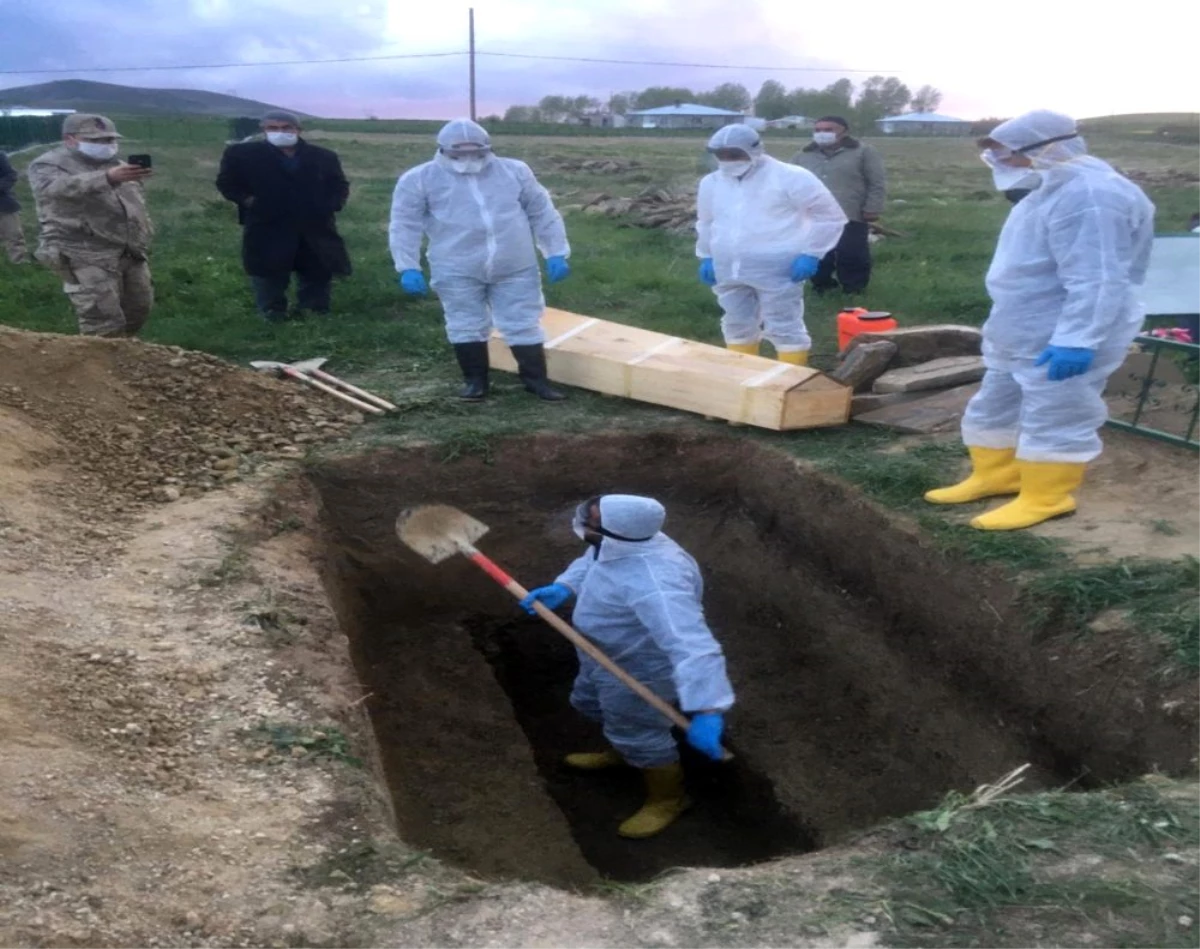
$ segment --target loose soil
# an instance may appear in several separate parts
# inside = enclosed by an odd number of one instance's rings
[[[870,873],[904,839],[852,832],[885,804],[906,807],[873,774],[868,730],[918,728],[897,764],[916,769],[954,727],[964,736],[991,733],[982,708],[1003,720],[1000,749],[1028,750],[1044,775],[1115,779],[1153,764],[1175,771],[1194,736],[1195,695],[1171,690],[1127,630],[1107,628],[1086,640],[1024,633],[1007,587],[988,573],[964,572],[849,490],[764,451],[745,454],[745,473],[707,427],[694,439],[587,441],[524,440],[496,446],[496,464],[439,465],[430,453],[378,455],[317,470],[323,500],[289,459],[356,422],[319,397],[188,352],[136,343],[0,332],[0,878],[0,946],[516,945],[563,946],[875,945],[881,922],[852,905],[883,906],[890,897]],[[739,764],[734,788],[708,788],[694,766],[689,777],[702,802],[686,821],[713,827],[724,814],[745,827],[776,805],[797,841],[780,850],[825,849],[742,868],[675,870],[627,900],[588,885],[603,874],[637,876],[651,869],[607,865],[582,833],[554,754],[582,737],[557,700],[569,675],[569,652],[462,564],[429,570],[428,620],[360,614],[379,625],[340,629],[354,576],[378,597],[416,599],[391,569],[401,556],[390,528],[401,498],[441,486],[436,498],[465,506],[495,526],[483,543],[530,583],[548,578],[573,551],[564,503],[595,490],[654,490],[670,504],[674,534],[704,556],[711,618],[726,644],[743,699],[732,725]],[[468,812],[444,779],[463,759],[458,734],[427,735],[448,753],[438,761],[415,748],[406,774],[388,784],[373,730],[405,732],[402,690],[376,691],[361,633],[389,629],[414,641],[374,644],[375,653],[407,648],[404,687],[448,706],[445,683],[458,674],[470,701],[457,703],[467,740],[490,735],[506,767],[480,775],[505,792],[488,799],[474,783],[463,791],[481,811]],[[1170,516],[1195,522],[1194,461],[1166,455],[1131,483],[1100,465],[1087,486],[1128,518],[1150,483],[1191,483],[1174,501]],[[498,865],[463,872],[472,859],[441,826],[437,851],[417,837],[422,813],[439,820],[438,808],[461,820],[466,844],[474,845],[477,819],[492,824]],[[607,831],[637,800],[628,776],[614,775],[610,800],[605,785],[577,784],[580,804]],[[528,860],[572,889],[528,881],[512,850],[531,826],[558,827]],[[500,479],[522,509],[541,493],[564,502],[507,522],[488,486]],[[828,802],[806,782],[838,781],[837,766],[855,769],[864,786],[852,800]],[[366,484],[370,504],[332,532],[330,497]],[[1000,775],[976,761],[935,765],[962,790]],[[859,733],[806,699],[820,693],[860,720]],[[798,748],[815,771],[792,782],[779,752]],[[673,494],[665,483],[692,466],[715,479]],[[1147,876],[1194,872],[1194,853],[1153,866]],[[753,586],[727,561],[739,554],[763,558]],[[939,668],[951,724],[930,723]],[[820,627],[822,613],[847,636],[847,659]],[[751,598],[779,608],[776,619],[748,616]],[[757,861],[762,852],[733,848],[718,863]],[[761,647],[728,630],[742,624],[766,636]],[[1083,920],[1073,942],[1095,941],[1098,924]],[[840,675],[850,692],[839,700],[828,685]],[[919,685],[905,705],[902,681]],[[761,694],[739,681],[763,678]],[[875,692],[857,685],[860,666]],[[1080,863],[1064,853],[1062,873]]]

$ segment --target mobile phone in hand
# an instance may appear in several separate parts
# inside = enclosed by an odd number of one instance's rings
[[[150,169],[152,166],[152,160],[150,154],[137,154],[128,156],[126,162],[131,165],[145,169]]]

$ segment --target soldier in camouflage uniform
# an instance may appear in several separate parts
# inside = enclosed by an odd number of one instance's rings
[[[32,161],[27,171],[37,206],[41,238],[35,257],[64,280],[63,289],[74,306],[81,334],[103,336],[135,336],[148,318],[153,302],[153,289],[147,256],[152,230],[145,203],[142,181],[153,172],[116,159],[118,134],[113,121],[99,115],[72,114],[63,121],[63,144]]]

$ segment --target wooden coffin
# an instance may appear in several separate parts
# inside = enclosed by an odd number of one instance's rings
[[[841,425],[849,420],[852,391],[817,370],[741,354],[719,347],[564,311],[547,308],[542,322],[546,336],[546,353],[549,378],[555,382],[773,430],[790,430]],[[501,335],[494,332],[488,347],[493,368],[515,373],[517,366]]]

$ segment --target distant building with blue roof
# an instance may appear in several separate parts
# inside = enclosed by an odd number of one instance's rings
[[[727,125],[744,123],[746,117],[743,113],[692,103],[677,102],[673,105],[643,110],[630,111],[626,114],[627,126],[632,127],[670,129],[718,129]]]
[[[887,135],[937,136],[965,136],[970,134],[973,122],[935,113],[908,113],[875,120],[880,133]]]

